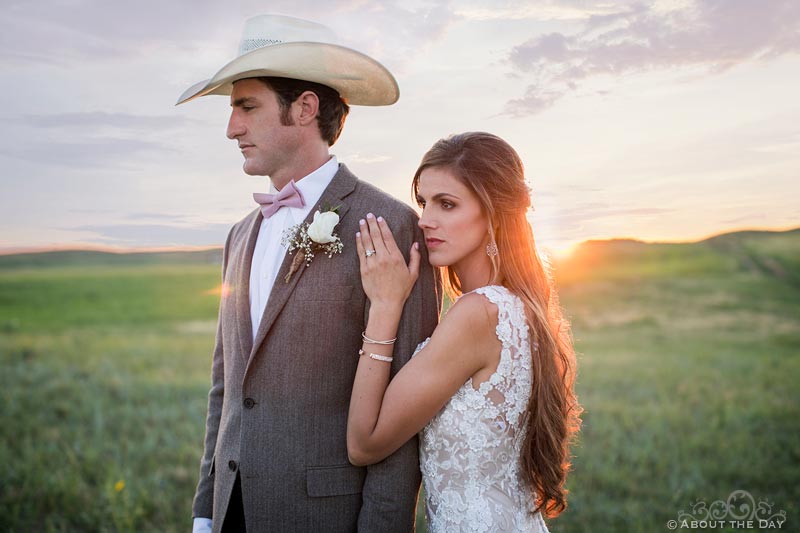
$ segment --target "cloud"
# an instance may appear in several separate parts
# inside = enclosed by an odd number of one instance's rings
[[[746,215],[725,219],[720,221],[723,225],[730,226],[748,224],[754,224],[761,223],[767,220],[767,216],[762,213],[751,213]]]
[[[405,68],[413,63],[414,58],[424,54],[430,45],[443,37],[451,25],[462,18],[456,12],[452,0],[421,0],[412,2],[396,0],[382,2],[356,1],[340,4],[326,19],[321,19],[317,16],[313,18],[331,26],[345,42],[385,63],[394,70]]]
[[[134,2],[109,2],[101,0],[43,1],[4,0],[3,15],[0,19],[0,64],[23,65],[33,63],[63,66],[86,60],[114,60],[177,50],[199,53],[208,48],[235,52],[243,22],[247,17],[266,12],[281,13],[317,21],[332,27],[346,43],[353,43],[368,53],[381,51],[399,61],[420,53],[426,43],[437,40],[452,20],[456,19],[450,0],[386,1],[380,3],[357,0],[333,0],[324,3],[324,11],[319,0],[274,0],[267,5],[258,0],[245,0],[235,3],[214,2],[209,0],[182,0],[171,2],[159,0],[138,0]]]
[[[158,220],[178,222],[184,222],[186,217],[171,214],[157,213],[141,213],[130,213],[126,214],[123,218],[130,220]]]
[[[119,59],[133,56],[155,46],[178,42],[185,46],[200,43],[203,36],[214,35],[221,25],[242,23],[240,14],[225,4],[206,0],[165,2],[158,0],[141,0],[123,3],[98,0],[50,1],[29,2],[22,0],[5,0],[3,16],[0,20],[0,62],[33,62],[64,65],[85,60]],[[229,47],[234,50],[235,42]]]
[[[63,141],[47,141],[45,150],[41,144],[13,144],[0,146],[0,156],[4,156],[34,163],[58,166],[65,166],[83,169],[111,166],[118,168],[128,161],[142,155],[155,153],[160,154],[171,153],[175,151],[161,143],[141,140],[118,138],[105,138],[77,142]]]
[[[536,218],[543,223],[562,228],[580,228],[586,223],[604,219],[633,218],[637,219],[658,216],[673,213],[675,209],[658,207],[614,207],[607,204],[596,202],[587,202],[582,204],[573,205],[548,215],[541,215]]]
[[[152,116],[121,113],[113,113],[101,111],[92,112],[76,112],[58,113],[46,115],[35,115],[29,114],[16,118],[3,120],[40,128],[84,128],[93,130],[99,128],[110,128],[122,130],[131,130],[136,132],[159,131],[166,129],[176,129],[195,126],[204,122],[181,115],[164,115]]]
[[[583,20],[595,15],[601,15],[613,13],[617,10],[619,5],[605,1],[581,0],[541,0],[534,2],[520,2],[516,0],[498,0],[490,2],[481,1],[473,2],[459,2],[458,6],[455,11],[456,14],[468,20],[482,21],[503,20],[518,20],[531,19],[539,21],[555,21]]]
[[[143,115],[95,111],[91,112],[72,112],[45,114],[30,114],[0,118],[0,122],[20,126],[16,132],[16,140],[21,142],[0,143],[0,155],[34,163],[79,168],[94,168],[112,165],[119,168],[137,157],[147,154],[154,156],[179,152],[169,135],[177,130],[195,127],[205,122],[182,115]]]
[[[341,159],[349,163],[354,164],[360,163],[361,164],[372,164],[379,163],[391,160],[393,157],[386,155],[363,155],[359,153],[355,153],[346,156]]]
[[[510,75],[529,77],[532,81],[521,98],[509,100],[505,107],[505,114],[519,117],[538,113],[548,108],[565,95],[575,91],[589,78],[605,75],[616,76],[683,67],[697,68],[707,74],[718,74],[746,62],[772,59],[787,54],[800,52],[800,3],[793,0],[776,0],[768,2],[754,2],[750,0],[694,0],[676,4],[642,3],[625,5],[615,13],[590,16],[579,33],[569,35],[556,32],[534,37],[511,49],[506,59],[512,70]]]
[[[521,116],[535,114],[541,112],[550,107],[559,99],[563,96],[564,91],[560,91],[546,90],[534,85],[528,87],[524,96],[520,98],[510,100],[506,105],[505,113],[514,116]]]
[[[230,224],[213,224],[193,226],[179,226],[152,224],[117,224],[113,225],[84,225],[67,229],[95,234],[89,241],[103,244],[149,246],[162,246],[185,245],[193,246],[208,245],[216,245],[224,241],[227,233],[230,229]]]
[[[791,155],[795,155],[800,154],[800,133],[796,133],[788,138],[782,139],[766,144],[757,145],[752,148],[753,151],[772,154]]]
[[[538,243],[546,249],[558,248],[584,240],[591,235],[619,235],[621,230],[625,235],[633,228],[645,227],[654,220],[671,218],[676,215],[677,209],[644,205],[640,207],[632,205],[618,207],[608,203],[593,201],[578,201],[572,199],[552,202],[528,216]]]

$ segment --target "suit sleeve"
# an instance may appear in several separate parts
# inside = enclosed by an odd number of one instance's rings
[[[211,386],[208,396],[208,404],[204,445],[204,452],[201,460],[199,479],[194,498],[192,510],[193,518],[213,518],[214,454],[222,409],[224,390],[224,362],[222,320],[222,309],[225,292],[224,289],[221,293],[215,344],[212,361],[211,378]],[[224,249],[221,280],[224,287],[226,281],[225,277],[229,247],[233,229],[229,233]]]
[[[415,530],[416,505],[420,482],[420,474],[418,454],[418,439],[416,436],[382,462],[367,467],[367,474],[362,494],[363,501],[357,529],[362,532],[406,532]],[[429,265],[422,232],[418,228],[416,215],[405,211],[401,225],[397,226],[387,217],[398,245],[408,261],[408,253],[412,242],[418,242],[423,255],[420,268],[420,276],[403,310],[393,354],[392,377],[408,361],[419,343],[431,335],[438,322],[442,299],[442,288],[438,270]]]

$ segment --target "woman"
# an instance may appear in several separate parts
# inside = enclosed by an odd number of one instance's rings
[[[574,352],[552,288],[537,252],[526,214],[530,201],[520,157],[505,141],[488,133],[470,132],[440,140],[425,154],[411,186],[423,211],[419,223],[424,233],[431,265],[443,268],[449,293],[458,297],[430,338],[421,344],[412,360],[389,382],[392,343],[406,300],[417,277],[421,257],[415,242],[407,266],[384,219],[368,214],[356,236],[363,285],[371,304],[349,410],[347,441],[351,462],[360,465],[380,462],[421,430],[420,458],[429,527],[431,531],[548,531],[540,515],[556,516],[566,508],[565,476],[569,466],[568,445],[579,424],[580,407],[572,390],[575,372]]]

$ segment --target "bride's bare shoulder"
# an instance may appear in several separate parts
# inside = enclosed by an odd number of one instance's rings
[[[479,293],[469,293],[460,297],[445,314],[435,332],[434,337],[437,333],[446,334],[452,338],[459,338],[464,342],[472,342],[482,339],[487,336],[494,337],[494,332],[498,322],[498,306]]]

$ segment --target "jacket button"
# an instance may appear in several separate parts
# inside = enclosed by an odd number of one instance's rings
[[[253,399],[248,397],[244,401],[244,407],[247,409],[251,409],[254,407],[256,403]]]
[[[236,471],[237,467],[237,465],[235,461],[234,460],[230,460],[228,463],[228,466],[231,471]]]

